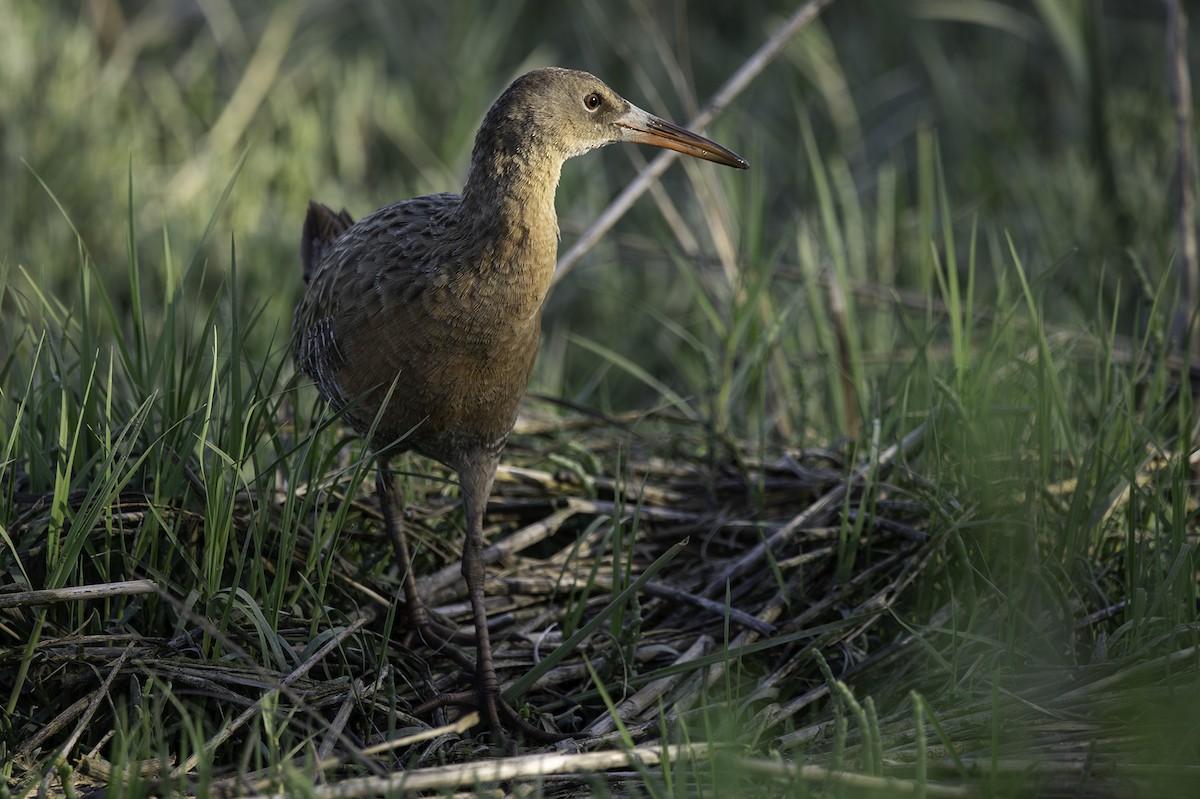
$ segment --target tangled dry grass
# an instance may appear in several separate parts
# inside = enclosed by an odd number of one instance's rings
[[[944,645],[962,603],[948,602],[920,621],[904,617],[931,585],[954,580],[951,529],[972,511],[919,473],[925,426],[890,448],[853,458],[833,449],[763,456],[682,417],[660,414],[599,421],[593,416],[522,426],[489,504],[488,601],[503,689],[537,727],[573,736],[554,747],[529,742],[519,757],[498,757],[477,734],[478,714],[447,706],[419,719],[410,709],[470,683],[471,652],[415,639],[398,609],[399,586],[372,493],[356,490],[349,468],[322,485],[285,486],[278,496],[243,497],[241,524],[267,513],[283,539],[285,491],[320,491],[319,512],[294,526],[294,544],[261,552],[270,573],[288,575],[289,613],[272,632],[250,595],[226,618],[205,614],[195,592],[140,574],[120,583],[0,595],[6,644],[0,650],[0,673],[11,676],[26,663],[25,681],[45,703],[23,715],[14,761],[30,769],[50,751],[60,752],[64,766],[41,786],[50,793],[137,782],[150,794],[247,795],[289,788],[283,763],[223,776],[252,757],[258,735],[292,736],[297,751],[328,783],[310,788],[322,797],[536,782],[546,796],[598,791],[638,795],[650,774],[719,759],[740,784],[789,795],[797,783],[968,796],[970,776],[987,773],[1009,786],[1036,784],[1041,792],[1100,795],[1138,784],[1137,763],[1150,773],[1156,729],[1129,719],[1130,688],[1167,702],[1187,691],[1196,648],[1184,646],[1140,663],[1043,671],[981,691],[966,688],[987,661],[963,663],[958,702],[935,712],[919,691],[935,689],[938,661],[968,651]],[[469,608],[458,571],[457,504],[445,473],[408,475],[409,527],[420,544],[421,592],[436,614],[451,624],[469,625]],[[164,687],[208,737],[149,761],[113,763],[105,748],[127,713]],[[195,516],[196,495],[163,505],[126,490],[96,525],[132,532],[149,514]],[[24,511],[10,529],[19,562],[31,567],[41,554],[25,535],[49,511],[46,500],[16,492]],[[55,607],[84,601],[113,614],[107,632],[80,634],[56,621]],[[1069,622],[1082,640],[1122,609],[1078,607]],[[139,626],[139,612],[155,601],[170,609],[178,634]],[[342,526],[332,542],[315,534],[329,515]]]
[[[897,658],[911,643],[889,611],[936,552],[922,480],[906,469],[894,470],[903,450],[896,446],[857,468],[836,451],[786,453],[767,460],[714,438],[694,422],[659,414],[642,435],[583,418],[552,431],[527,425],[511,460],[501,470],[489,510],[489,606],[506,693],[524,703],[535,725],[576,735],[571,747],[589,751],[615,741],[663,745],[663,731],[704,718],[736,672],[728,725],[752,725],[758,737],[788,733],[831,685],[820,669],[846,677]],[[398,729],[418,743],[387,749],[378,761],[415,767],[476,757],[483,746],[449,709],[419,720],[405,710],[463,685],[471,653],[433,649],[412,638],[394,613],[398,586],[372,496],[349,496],[343,483],[322,485],[324,511],[346,504],[344,529],[336,546],[320,555],[328,562],[328,580],[315,603],[311,531],[301,522],[289,564],[272,563],[271,572],[291,572],[298,600],[272,640],[252,612],[236,615],[223,633],[170,585],[143,578],[50,597],[45,591],[3,596],[7,646],[0,650],[0,668],[11,673],[25,658],[24,638],[34,645],[27,680],[55,703],[33,717],[15,757],[20,762],[73,739],[79,769],[103,779],[111,771],[102,754],[113,701],[139,684],[159,682],[199,702],[208,718],[223,720],[221,732],[190,760],[237,748],[261,714],[273,713],[304,730],[321,760],[364,767],[363,751],[395,738]],[[421,563],[441,567],[419,579],[423,595],[436,614],[452,624],[470,624],[464,588],[458,573],[454,499],[437,473],[409,480],[410,527],[423,543]],[[50,600],[109,601],[124,614],[111,634],[78,636],[40,613],[40,603]],[[193,515],[194,497],[165,505],[127,491],[97,524],[133,531],[149,513]],[[169,602],[177,612],[179,635],[138,628],[141,601]],[[22,495],[24,511],[11,530],[16,541],[49,509],[43,498]],[[245,498],[242,514],[276,514],[271,497]],[[569,457],[537,451],[565,436],[576,442]],[[187,757],[141,767],[187,774]],[[587,471],[600,463],[621,465],[615,476]],[[37,547],[15,553],[28,565],[38,560]],[[264,667],[276,659],[299,664],[289,671]],[[155,592],[122,603],[119,593]],[[207,657],[217,637],[223,657]]]

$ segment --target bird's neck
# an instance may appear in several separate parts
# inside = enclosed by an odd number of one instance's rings
[[[476,218],[505,228],[518,228],[549,224],[557,235],[557,224],[554,202],[562,165],[562,159],[538,152],[494,152],[481,156],[477,148],[462,195],[464,208]]]
[[[555,207],[555,195],[563,160],[535,152],[504,152],[481,157],[477,149],[463,193],[460,208],[468,225],[492,244],[493,251],[483,255],[493,274],[511,283],[539,308],[549,287],[557,256],[558,228]]]

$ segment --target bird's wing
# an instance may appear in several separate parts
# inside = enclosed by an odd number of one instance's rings
[[[386,206],[345,229],[333,242],[321,232],[333,232],[350,217],[319,211],[307,219],[302,250],[316,259],[308,269],[308,286],[295,314],[293,354],[300,368],[314,379],[321,394],[336,410],[375,388],[386,390],[397,377],[403,382],[406,363],[426,346],[429,313],[419,298],[435,283],[441,266],[456,256],[454,242],[447,239],[451,217],[460,198],[452,193],[419,197]],[[378,403],[366,402],[359,412],[347,412],[347,417],[360,429],[370,425]]]

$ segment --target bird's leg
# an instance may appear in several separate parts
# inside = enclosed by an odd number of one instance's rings
[[[466,515],[466,535],[462,563],[462,573],[467,587],[472,609],[477,649],[475,674],[478,709],[492,731],[495,742],[500,748],[507,748],[506,734],[500,722],[499,707],[501,703],[498,678],[495,671],[488,627],[484,593],[485,573],[483,554],[483,515],[498,463],[498,458],[482,456],[478,458],[464,458],[459,470]]]
[[[499,459],[484,459],[481,455],[479,463],[461,463],[458,468],[466,512],[467,532],[462,561],[462,571],[471,602],[477,652],[475,666],[475,691],[436,695],[412,710],[418,717],[436,708],[451,705],[475,706],[492,731],[498,747],[508,748],[506,731],[500,721],[502,716],[509,724],[509,729],[519,731],[531,740],[552,743],[575,737],[569,734],[550,733],[532,725],[500,697],[499,683],[495,670],[484,599],[485,568],[483,554],[483,515]],[[447,647],[444,652],[458,656],[452,647]],[[418,599],[410,599],[414,607],[421,607]],[[397,545],[398,557],[403,541],[402,535]]]
[[[420,597],[403,526],[404,497],[388,467],[388,460],[381,456],[378,461],[376,490],[386,529],[393,546],[396,564],[399,570],[411,627],[433,642],[442,645],[453,642],[461,642],[462,637],[458,632],[432,620]],[[469,637],[465,642],[472,642]]]
[[[402,522],[405,502],[404,497],[388,467],[388,459],[379,456],[377,472],[376,489],[386,529],[393,546],[397,566],[400,572],[410,622],[414,628],[423,630],[430,622],[418,593],[415,576],[411,566],[411,559]]]

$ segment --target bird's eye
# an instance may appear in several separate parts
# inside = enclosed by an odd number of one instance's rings
[[[593,92],[585,97],[583,101],[585,108],[589,111],[595,111],[603,104],[603,100],[599,93]]]

